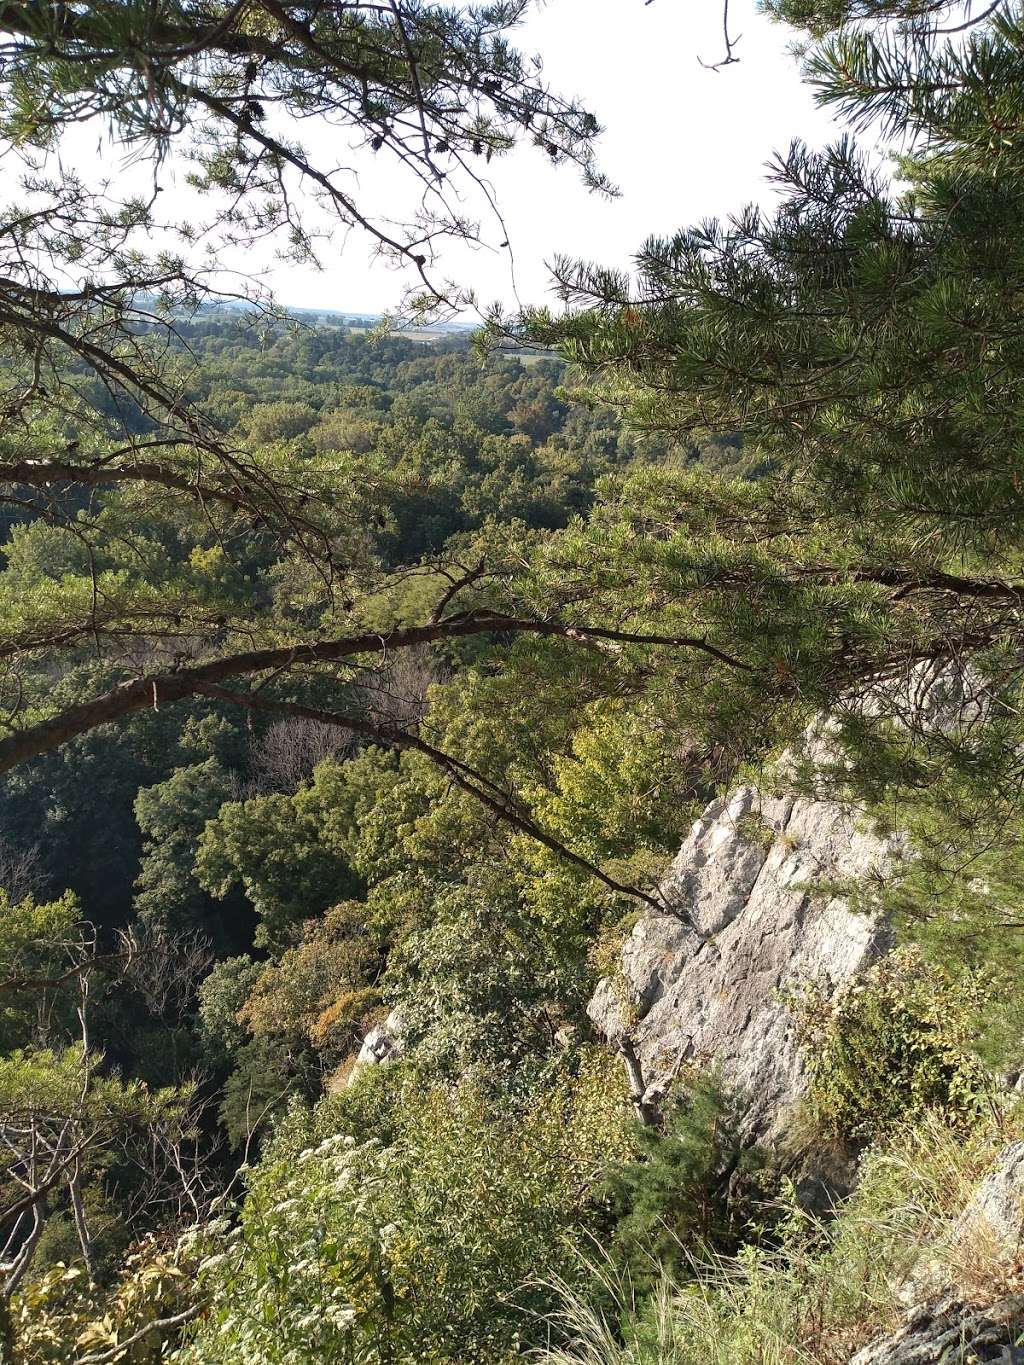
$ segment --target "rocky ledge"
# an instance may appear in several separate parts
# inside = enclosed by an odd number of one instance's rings
[[[946,1247],[924,1248],[919,1265],[914,1267],[904,1295],[913,1304],[896,1330],[878,1337],[853,1356],[849,1365],[1024,1365],[1024,1177],[1024,1141],[1009,1144],[953,1227]],[[965,1292],[963,1270],[967,1268],[987,1287],[982,1303]]]

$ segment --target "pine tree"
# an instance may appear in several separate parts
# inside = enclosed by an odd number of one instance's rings
[[[755,641],[776,643],[760,674],[780,703],[795,696],[836,713],[837,762],[802,772],[809,787],[858,799],[884,824],[918,833],[925,858],[885,903],[919,920],[941,919],[1006,936],[1018,920],[1022,716],[1024,560],[1024,352],[1019,318],[1024,262],[1018,227],[1024,195],[1024,20],[1013,4],[986,7],[881,0],[776,0],[775,14],[807,30],[803,70],[819,101],[837,110],[851,131],[821,151],[796,143],[772,164],[771,179],[782,200],[773,212],[755,207],[644,244],[632,274],[567,260],[557,267],[566,314],[535,310],[519,323],[535,341],[560,345],[579,370],[583,396],[613,404],[640,430],[708,438],[737,432],[770,472],[753,489],[693,478],[622,514],[680,545],[685,527],[693,570],[685,591],[704,595],[704,616],[722,622],[733,605],[736,653],[756,660]],[[868,128],[895,146],[888,170],[856,141]],[[776,740],[793,739],[800,706],[787,719],[777,710]],[[943,705],[949,724],[934,726]]]

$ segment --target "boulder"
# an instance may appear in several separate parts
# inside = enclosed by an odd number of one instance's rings
[[[394,1008],[383,1022],[368,1031],[352,1068],[348,1075],[347,1083],[351,1085],[359,1073],[367,1066],[374,1065],[393,1060],[402,1055],[405,1049],[400,1011]]]

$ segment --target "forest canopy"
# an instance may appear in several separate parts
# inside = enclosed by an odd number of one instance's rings
[[[581,1314],[635,1361],[702,1359],[680,1307],[674,1356],[659,1355],[665,1275],[703,1285],[737,1252],[735,1284],[797,1264],[792,1181],[741,1141],[740,1103],[714,1071],[682,1066],[671,1094],[648,1094],[627,1027],[616,1057],[593,1030],[586,1004],[642,915],[690,917],[662,894],[664,872],[690,826],[715,796],[785,767],[793,793],[848,803],[872,829],[914,848],[888,875],[841,891],[861,911],[886,914],[904,954],[834,1006],[808,988],[799,1024],[817,1049],[809,1117],[819,1141],[877,1154],[923,1123],[988,1142],[998,1078],[1018,1061],[1024,678],[1020,307],[1024,21],[1013,5],[774,2],[765,9],[802,33],[802,77],[846,127],[832,147],[793,144],[771,163],[775,200],[644,243],[631,267],[558,260],[559,306],[493,315],[479,335],[358,328],[333,315],[304,319],[217,274],[215,256],[275,238],[308,263],[321,251],[310,204],[408,270],[413,315],[451,316],[469,293],[439,276],[441,243],[505,229],[466,221],[459,195],[520,141],[603,193],[595,115],[550,89],[512,41],[527,0],[480,7],[429,3],[134,3],[0,6],[0,138],[25,169],[18,197],[0,210],[0,504],[0,1033],[0,1341],[13,1362],[502,1362],[580,1347]],[[398,227],[297,135],[308,119],[406,170],[412,208]],[[72,125],[94,123],[145,169],[146,192],[119,201],[55,157]],[[169,156],[187,160],[208,221],[166,223],[160,190]],[[841,1223],[800,1243],[807,1277],[825,1277],[853,1234]],[[743,80],[726,8],[722,80]],[[723,1290],[715,1311],[724,1333],[739,1300]]]

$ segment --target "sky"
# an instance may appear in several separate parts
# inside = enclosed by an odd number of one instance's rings
[[[762,169],[773,151],[785,149],[796,135],[819,145],[837,134],[829,114],[817,108],[789,50],[794,35],[757,12],[755,0],[731,0],[730,25],[739,62],[716,72],[701,66],[723,56],[720,5],[711,0],[546,0],[517,32],[518,47],[543,57],[545,80],[563,93],[580,96],[607,130],[598,145],[598,164],[621,187],[621,197],[611,202],[586,191],[571,167],[551,167],[543,153],[527,146],[491,164],[490,177],[508,228],[515,266],[513,279],[508,251],[449,249],[442,260],[442,273],[472,287],[482,302],[550,302],[550,275],[545,264],[559,252],[623,268],[648,235],[667,233],[708,216],[729,213],[752,199],[770,200]],[[373,264],[363,243],[350,236],[345,245],[325,251],[323,274],[279,265],[269,269],[269,278],[280,299],[294,306],[373,312],[397,305],[404,281],[384,263]],[[360,177],[364,196],[374,191],[375,166]]]
[[[490,164],[489,180],[502,212],[511,250],[496,249],[506,232],[487,217],[482,195],[467,194],[465,210],[480,219],[492,249],[453,245],[445,251],[434,273],[473,290],[482,307],[497,301],[508,307],[551,302],[550,260],[562,254],[624,269],[645,240],[703,219],[737,210],[752,199],[768,203],[773,193],[764,180],[764,163],[798,136],[818,146],[838,133],[829,115],[816,107],[790,50],[794,35],[757,12],[756,0],[730,0],[730,30],[738,62],[715,72],[707,67],[723,57],[721,0],[534,0],[531,16],[513,35],[521,51],[542,56],[544,80],[562,95],[578,97],[606,129],[596,148],[599,167],[620,187],[621,197],[610,201],[585,190],[573,166],[552,166],[544,152],[526,145]],[[353,231],[322,246],[322,270],[283,262],[266,246],[217,265],[258,276],[287,307],[377,313],[394,310],[414,278],[373,257],[368,241]],[[306,124],[286,130],[307,142],[320,164],[353,164],[357,202],[379,208],[400,220],[415,209],[416,190],[399,169],[370,154],[335,145],[338,134]],[[119,191],[129,193],[134,172],[118,164],[90,127],[71,133],[64,152],[75,165],[105,170]],[[206,219],[209,210],[184,183],[184,172],[172,162],[160,171],[168,217]]]

